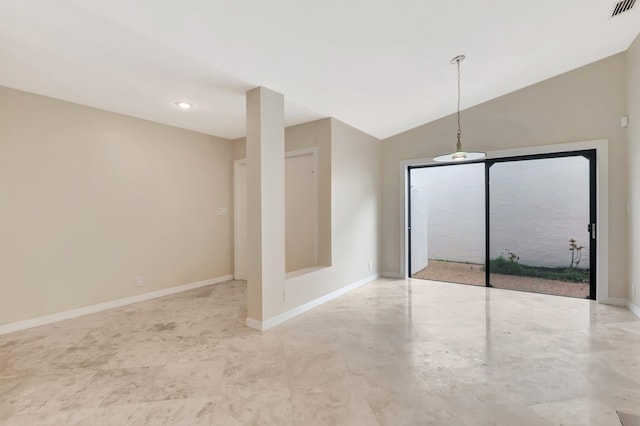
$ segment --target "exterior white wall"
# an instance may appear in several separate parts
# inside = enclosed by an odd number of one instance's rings
[[[410,212],[412,220],[411,225],[411,267],[410,274],[412,275],[428,266],[429,255],[428,244],[430,234],[428,227],[429,220],[428,209],[430,204],[426,185],[423,178],[424,174],[421,169],[412,172],[412,181],[415,179],[410,188],[411,194],[411,199]]]
[[[415,169],[411,171],[412,196],[415,193],[421,194],[421,198],[411,200],[412,214],[412,273],[418,271],[414,269],[413,258],[427,253],[426,247],[422,247],[420,237],[414,242],[414,237],[424,217],[415,214],[422,210],[427,214],[428,258],[432,259],[479,263],[485,263],[485,169],[484,164],[466,164]],[[426,203],[426,209],[416,204]]]
[[[582,250],[581,267],[589,268],[589,235],[587,228],[589,221],[589,161],[583,157],[572,157],[497,163],[490,168],[490,219],[491,241],[490,257],[496,259],[506,248],[518,255],[522,264],[534,266],[549,266],[558,267],[570,265],[569,239],[574,238],[579,245],[586,246]]]
[[[490,258],[497,258],[507,249],[520,256],[520,263],[533,266],[570,266],[569,238],[573,238],[584,247],[580,267],[589,267],[588,237],[587,226],[589,222],[589,161],[580,156],[493,164],[490,170],[491,196],[491,243]],[[426,267],[426,258],[484,264],[485,260],[485,164],[470,164],[416,169],[411,170],[412,201],[411,246],[412,274]]]

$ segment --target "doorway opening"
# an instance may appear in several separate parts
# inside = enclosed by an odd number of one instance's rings
[[[485,258],[485,167],[483,163],[464,163],[466,164],[437,165],[422,167],[409,167],[409,217],[410,277],[415,278],[485,286],[486,275],[484,270]]]
[[[548,154],[490,159],[476,163],[412,166],[408,169],[409,245],[409,271],[412,278],[460,283],[573,297],[596,299],[595,269],[596,265],[596,151],[589,150]]]

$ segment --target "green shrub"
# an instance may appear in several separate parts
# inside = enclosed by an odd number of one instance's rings
[[[492,273],[499,273],[509,275],[524,275],[524,270],[523,265],[513,261],[508,260],[501,256],[492,260],[490,265]]]
[[[585,283],[589,282],[589,269],[560,267],[558,268],[529,266],[505,259],[502,255],[498,258],[490,260],[490,273],[519,276],[524,276],[569,282]]]

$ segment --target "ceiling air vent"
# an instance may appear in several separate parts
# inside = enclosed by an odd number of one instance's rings
[[[631,9],[634,5],[636,1],[637,0],[623,0],[615,4],[611,17],[614,17]]]

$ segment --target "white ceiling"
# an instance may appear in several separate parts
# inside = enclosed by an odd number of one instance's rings
[[[245,90],[261,85],[285,94],[287,126],[330,115],[381,139],[455,112],[456,102],[455,67],[448,62],[458,54],[468,55],[462,66],[463,109],[627,49],[640,30],[640,6],[610,20],[614,0],[544,0],[524,1],[502,0],[325,0],[321,1],[299,0],[0,0],[0,84],[31,92],[232,139],[245,135]],[[173,105],[178,99],[195,103],[196,109],[182,112]]]

